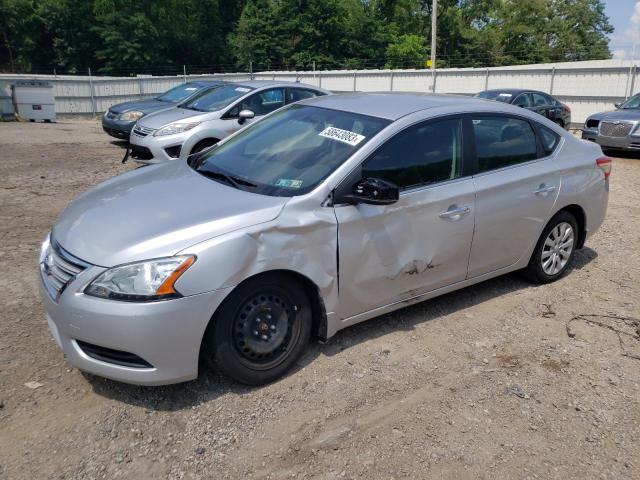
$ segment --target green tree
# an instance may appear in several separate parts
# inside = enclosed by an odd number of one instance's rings
[[[387,62],[386,65],[387,68],[424,68],[424,64],[427,57],[427,50],[424,44],[424,38],[417,35],[401,35],[392,39],[391,43],[387,46],[386,53]]]

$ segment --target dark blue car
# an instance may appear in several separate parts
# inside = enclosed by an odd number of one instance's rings
[[[154,98],[125,102],[114,105],[108,109],[102,117],[102,122],[103,130],[108,134],[116,138],[128,140],[132,129],[137,120],[150,113],[167,108],[172,107],[202,90],[217,86],[223,83],[222,81],[194,81],[182,84],[167,91]]]

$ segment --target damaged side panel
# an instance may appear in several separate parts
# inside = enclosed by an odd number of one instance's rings
[[[474,229],[474,208],[475,194],[473,181],[469,178],[403,193],[396,204],[385,207],[360,204],[356,206],[344,205],[335,208],[339,226],[338,238],[341,262],[340,267],[341,282],[339,315],[342,327],[352,323],[350,318],[372,309],[413,297],[417,295],[461,281],[466,278],[468,258]],[[467,213],[459,216],[442,216],[446,211],[469,206]]]
[[[307,278],[316,285],[329,318],[335,310],[338,298],[337,269],[337,223],[333,209],[319,206],[312,210],[307,205],[296,208],[294,201],[286,205],[280,215],[274,220],[214,238],[191,247],[181,253],[196,254],[198,258],[188,274],[182,277],[176,282],[176,287],[182,294],[195,294],[234,286],[257,274],[274,270],[290,270]]]

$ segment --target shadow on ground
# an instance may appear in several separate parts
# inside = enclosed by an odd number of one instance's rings
[[[312,363],[320,355],[332,356],[358,344],[378,338],[396,330],[411,331],[418,325],[474,306],[496,297],[512,293],[525,288],[536,288],[537,286],[527,281],[518,273],[512,273],[386,314],[340,331],[325,344],[315,342],[311,344],[307,352],[288,375],[295,375],[297,371]],[[97,394],[121,402],[159,411],[176,411],[186,409],[215,399],[227,393],[247,394],[261,387],[252,387],[241,385],[201,365],[201,374],[197,380],[179,384],[159,387],[148,387],[124,384],[85,373],[85,377]],[[598,256],[593,249],[586,247],[576,253],[568,274],[572,271],[582,269]]]

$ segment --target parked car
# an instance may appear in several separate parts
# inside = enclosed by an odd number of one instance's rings
[[[285,105],[307,98],[325,95],[330,92],[313,86],[295,82],[250,81],[241,83],[230,83],[201,92],[174,108],[156,113],[143,118],[135,126],[130,141],[131,157],[138,162],[145,164],[156,163],[185,158],[215,144],[225,137],[265,115]]]
[[[195,94],[201,91],[224,83],[219,81],[194,81],[185,83],[170,89],[157,97],[120,103],[112,106],[106,111],[102,117],[102,126],[104,131],[111,136],[120,139],[129,139],[130,133],[137,120],[149,114],[164,109],[169,108]]]
[[[539,91],[519,89],[495,89],[481,92],[475,95],[475,97],[507,103],[541,114],[557,124],[563,128],[568,129],[571,123],[571,111],[570,107],[548,94]]]
[[[304,352],[312,335],[327,339],[341,329],[376,316],[522,268],[534,282],[553,282],[568,271],[574,254],[601,225],[607,208],[611,162],[597,145],[581,141],[541,116],[505,104],[437,95],[356,93],[318,97],[285,107],[229,137],[193,162],[177,161],[129,171],[86,192],[67,207],[44,242],[40,256],[41,295],[51,332],[71,363],[84,371],[122,381],[140,384],[164,384],[196,378],[200,358],[242,383],[257,384],[273,381],[290,369]]]
[[[603,149],[636,151],[640,149],[640,93],[623,102],[615,105],[617,110],[598,113],[588,117],[582,130],[582,139],[598,143]]]

